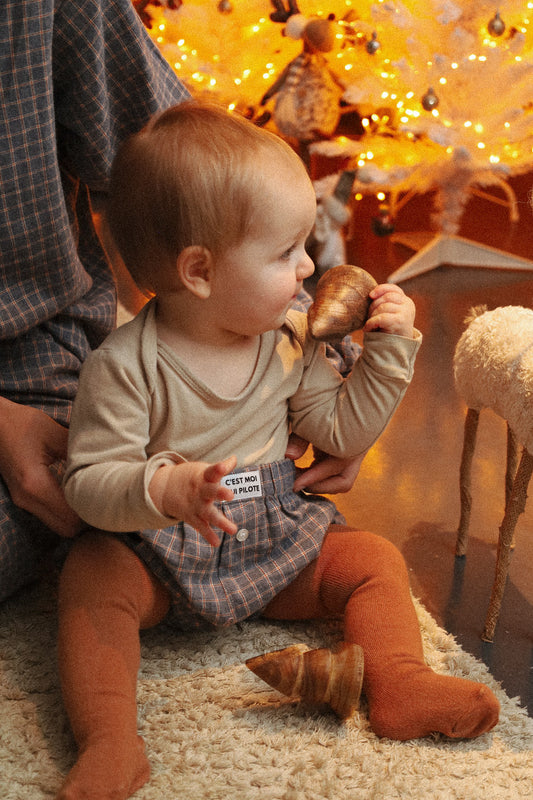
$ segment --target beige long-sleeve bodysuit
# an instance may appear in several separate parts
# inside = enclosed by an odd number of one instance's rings
[[[220,397],[196,377],[157,336],[154,300],[131,322],[115,331],[85,362],[71,422],[65,488],[68,500],[86,523],[112,532],[139,531],[132,545],[173,592],[191,615],[194,609],[214,624],[226,624],[260,609],[316,555],[326,531],[337,511],[330,500],[292,493],[293,466],[283,460],[291,430],[327,453],[347,458],[365,452],[384,430],[412,378],[414,361],[422,338],[416,330],[412,339],[379,332],[365,334],[363,350],[350,375],[344,380],[326,357],[324,345],[310,340],[305,313],[290,311],[283,328],[262,334],[256,367],[250,381],[237,397]],[[236,518],[247,539],[223,536],[220,548],[211,548],[194,529],[158,512],[147,491],[150,480],[159,465],[188,459],[212,462],[237,454],[236,476],[259,470],[264,496],[224,503],[225,514]],[[229,610],[205,611],[222,594]],[[285,495],[291,509],[273,512],[271,505]],[[232,600],[231,595],[245,593],[250,586],[255,600]],[[262,523],[256,506],[266,503],[270,506]],[[289,532],[279,517],[291,519]]]

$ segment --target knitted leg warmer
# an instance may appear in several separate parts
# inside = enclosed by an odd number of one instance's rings
[[[377,735],[400,740],[422,737],[437,731],[453,738],[475,737],[491,729],[498,721],[499,702],[487,686],[464,679],[437,674],[425,664],[419,624],[411,597],[407,569],[401,553],[388,541],[371,533],[334,526],[327,535],[318,559],[267,607],[265,616],[279,619],[296,619],[344,615],[344,641],[360,644],[364,653],[364,691],[368,700],[370,725]]]
[[[78,759],[57,796],[58,800],[125,800],[148,780],[150,771],[142,740],[137,733],[136,683],[140,659],[139,629],[156,624],[165,616],[169,603],[166,591],[152,576],[136,555],[117,538],[97,533],[83,535],[75,544],[68,557],[60,579],[58,656],[63,699],[79,750]]]

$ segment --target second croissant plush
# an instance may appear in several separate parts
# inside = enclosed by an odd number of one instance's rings
[[[352,265],[341,265],[329,269],[319,280],[316,288],[315,299],[308,312],[309,330],[314,340],[331,342],[340,341],[352,332],[361,328],[365,323],[370,303],[369,293],[377,284],[374,278],[363,269]]]
[[[362,648],[355,644],[342,642],[333,649],[323,648],[311,650],[304,644],[296,644],[281,650],[271,652],[246,660],[247,667],[265,682],[287,696],[298,697],[308,703],[315,704],[327,704],[342,719],[347,719],[357,710],[362,687],[364,667],[364,658]]]

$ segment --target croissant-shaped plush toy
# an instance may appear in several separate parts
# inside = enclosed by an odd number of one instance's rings
[[[246,665],[252,672],[278,691],[290,697],[297,697],[311,704],[327,704],[342,719],[348,719],[358,709],[363,679],[364,661],[362,648],[356,644],[342,643],[332,650],[325,648],[311,650],[304,644],[298,644],[247,660]]]
[[[315,299],[308,312],[309,331],[315,340],[333,342],[339,341],[354,331],[362,328],[366,320],[370,303],[369,293],[377,284],[374,278],[363,269],[352,265],[342,265],[333,267],[323,274],[316,286]]]

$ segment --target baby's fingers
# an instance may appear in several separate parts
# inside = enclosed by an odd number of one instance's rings
[[[217,483],[226,475],[233,471],[237,463],[237,459],[236,456],[231,456],[224,460],[211,465],[204,470],[204,477],[205,481],[211,483]]]
[[[220,539],[213,529],[213,525],[229,535],[234,535],[237,530],[237,525],[228,519],[217,508],[212,508],[208,519],[197,518],[196,524],[193,525],[208,543],[217,547],[220,543]]]

